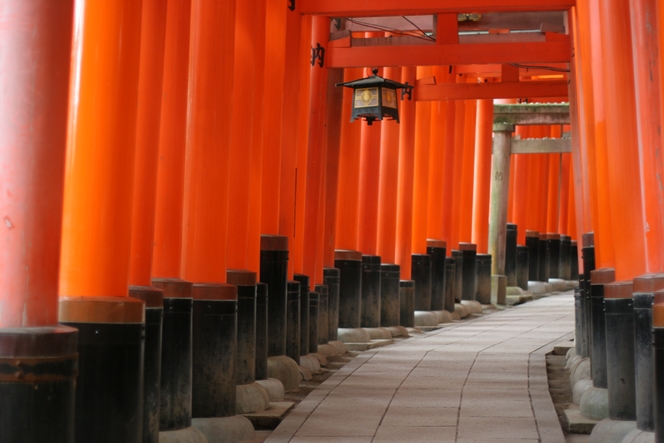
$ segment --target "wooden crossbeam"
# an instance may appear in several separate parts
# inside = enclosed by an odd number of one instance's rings
[[[510,43],[417,45],[340,47],[331,45],[328,49],[327,58],[328,67],[335,68],[368,67],[427,66],[508,63],[520,63],[524,64],[545,63],[560,63],[569,62],[571,58],[571,48],[568,40],[557,41]]]
[[[531,125],[566,125],[570,123],[569,103],[563,104],[494,104],[494,127],[498,126]]]
[[[551,97],[568,97],[568,83],[564,81],[531,81],[525,82],[484,83],[478,84],[451,84],[419,85],[414,88],[415,101],[431,101],[465,99],[487,99],[510,98],[525,98],[536,97],[540,98]]]
[[[575,6],[576,0],[503,0],[499,2],[495,0],[447,0],[443,2],[439,0],[379,0],[296,0],[299,4],[299,9],[302,14],[309,15],[324,15],[332,17],[368,17],[414,15],[425,15],[450,12],[455,13],[484,12],[519,11],[563,11]]]

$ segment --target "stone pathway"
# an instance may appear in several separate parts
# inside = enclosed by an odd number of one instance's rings
[[[307,396],[267,439],[266,443],[389,443],[449,443],[565,443],[564,437],[548,390],[545,355],[552,350],[555,343],[571,338],[574,328],[573,293],[552,296],[460,323],[388,346],[360,354]]]

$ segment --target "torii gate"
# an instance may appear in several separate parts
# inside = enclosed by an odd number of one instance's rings
[[[492,266],[492,300],[504,299],[507,284],[505,273],[507,217],[510,175],[510,155],[515,154],[542,153],[563,153],[572,152],[570,138],[549,139],[535,139],[513,140],[512,133],[517,125],[570,125],[570,119],[569,104],[494,104],[492,179],[490,207],[488,251],[493,257]]]

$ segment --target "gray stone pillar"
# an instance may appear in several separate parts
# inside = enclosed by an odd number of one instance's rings
[[[492,258],[492,280],[496,280],[493,286],[499,294],[505,292],[502,286],[504,280],[497,277],[505,275],[506,233],[509,189],[510,161],[512,134],[515,125],[494,123],[493,127],[494,135],[493,142],[491,199],[490,204],[488,251]]]

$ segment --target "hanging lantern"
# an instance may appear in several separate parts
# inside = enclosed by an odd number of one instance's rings
[[[369,77],[342,83],[336,84],[336,86],[343,86],[353,89],[353,96],[351,122],[357,119],[365,119],[370,126],[374,121],[389,117],[399,122],[397,90],[402,89],[401,96],[408,95],[408,99],[411,100],[411,91],[413,87],[407,83],[403,84],[377,75],[378,71],[376,68],[372,70],[373,75]]]

